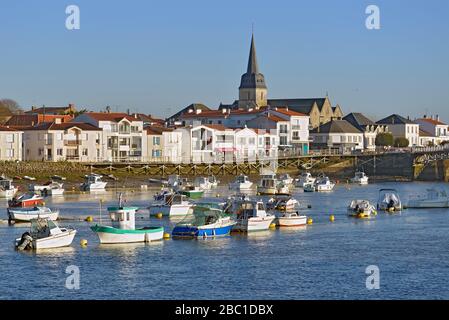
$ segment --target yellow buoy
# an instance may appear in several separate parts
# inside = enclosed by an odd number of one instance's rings
[[[395,210],[395,208],[393,207],[391,207],[389,208],[388,209],[389,212],[394,212]]]
[[[88,242],[86,239],[81,239],[80,244],[83,248],[84,247],[87,246]]]
[[[163,238],[167,240],[168,238],[169,240],[171,236],[170,233],[164,233],[163,236]]]
[[[275,223],[271,223],[269,227],[269,228],[273,229],[276,228],[276,224]]]
[[[309,225],[313,224],[313,219],[312,218],[308,218],[307,220],[307,224]]]
[[[92,222],[93,221],[93,217],[91,216],[87,216],[85,219],[86,222]]]
[[[157,217],[155,218],[162,219],[163,215],[162,213],[158,213],[155,215]]]
[[[329,222],[334,222],[335,219],[334,215],[330,215],[329,219],[331,221]]]

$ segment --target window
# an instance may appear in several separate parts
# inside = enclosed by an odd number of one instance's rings
[[[160,137],[153,137],[153,145],[160,145]]]
[[[249,140],[249,145],[255,145],[255,138],[254,137],[250,137]]]
[[[153,158],[157,158],[162,156],[162,151],[160,150],[152,150],[152,156]]]
[[[281,136],[280,139],[280,145],[287,145],[287,137],[285,136]]]
[[[57,155],[59,156],[63,156],[63,149],[59,148],[58,150],[57,148]]]
[[[131,126],[131,132],[134,133],[138,133],[139,131],[139,127],[137,126]]]
[[[84,156],[88,156],[88,149],[86,148],[84,148],[82,152],[83,157]]]
[[[14,135],[12,134],[7,134],[6,137],[6,142],[9,143],[13,143],[14,141]]]
[[[287,133],[288,131],[287,125],[283,124],[285,125],[280,125],[280,133]]]
[[[295,140],[299,140],[300,139],[299,132],[300,131],[293,131],[293,139]]]

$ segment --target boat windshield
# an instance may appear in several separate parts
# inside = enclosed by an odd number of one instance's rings
[[[224,214],[222,210],[204,206],[204,207],[195,206],[191,215],[186,216],[178,225],[198,226],[202,226],[212,224],[218,221]]]
[[[36,239],[44,238],[50,236],[50,230],[57,228],[56,224],[51,220],[38,218],[39,219],[32,219],[31,222],[31,233],[33,238],[38,238]]]

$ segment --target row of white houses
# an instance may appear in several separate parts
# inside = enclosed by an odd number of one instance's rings
[[[87,112],[69,121],[56,117],[50,121],[26,126],[0,126],[0,161],[23,160],[44,161],[113,162],[128,162],[215,163],[247,161],[259,159],[272,159],[286,151],[301,155],[308,154],[310,149],[321,150],[331,149],[340,153],[346,153],[366,150],[374,152],[376,137],[379,133],[390,132],[395,138],[403,137],[408,139],[410,147],[436,145],[449,140],[448,126],[440,121],[438,117],[425,117],[412,121],[397,115],[392,115],[379,121],[374,122],[359,113],[350,113],[342,119],[333,119],[310,131],[309,116],[284,108],[278,108],[269,110],[219,111],[189,114],[182,117],[182,123],[176,123],[170,128],[145,122],[141,118],[123,113],[111,113]]]

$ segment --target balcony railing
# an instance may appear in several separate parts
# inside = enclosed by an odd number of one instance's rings
[[[81,142],[80,140],[65,140],[64,143],[64,145],[69,146],[78,146],[82,143]]]

